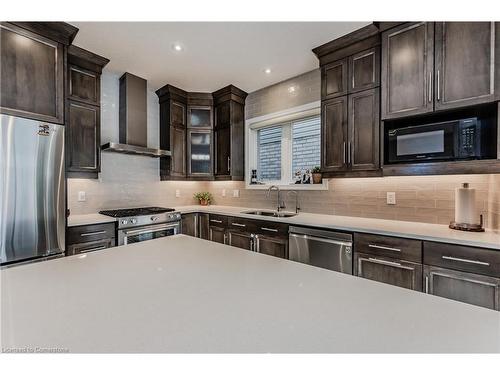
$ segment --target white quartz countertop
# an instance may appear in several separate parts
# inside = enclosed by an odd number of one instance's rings
[[[489,230],[478,233],[453,230],[446,225],[379,219],[307,213],[301,212],[296,216],[288,218],[275,218],[241,213],[254,210],[263,210],[242,207],[222,206],[204,206],[194,205],[192,206],[179,206],[174,208],[182,213],[199,212],[204,212],[243,217],[247,218],[281,222],[293,225],[298,225],[354,232],[361,232],[402,237],[480,247],[500,250],[500,232]],[[92,224],[92,215],[73,215],[68,218],[68,226]],[[108,217],[108,222],[116,219]],[[104,215],[95,214],[99,217]]]
[[[92,214],[70,215],[67,219],[67,223],[68,227],[79,226],[84,225],[97,224],[115,222],[116,218],[104,215],[97,213]]]
[[[53,348],[71,352],[405,352],[500,352],[500,313],[494,311],[277,258],[187,236],[178,235],[104,250],[1,270],[1,345],[4,352],[14,348]]]

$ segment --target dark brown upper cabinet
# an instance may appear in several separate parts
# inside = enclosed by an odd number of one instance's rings
[[[209,93],[188,93],[187,98],[187,156],[187,178],[199,180],[213,180],[213,96]]]
[[[166,85],[156,91],[159,98],[160,114],[160,148],[171,151],[171,157],[160,157],[160,180],[185,180],[187,175],[187,169],[186,165],[187,157],[187,130],[187,97],[188,93],[171,85]]]
[[[0,112],[5,114],[61,124],[64,124],[64,78],[65,46],[71,43],[78,29],[68,24],[57,22],[23,22],[19,23],[0,23],[1,82],[0,101]]]
[[[370,89],[353,94],[348,96],[349,100],[348,105],[349,112],[348,127],[348,163],[351,170],[365,171],[376,170],[380,167],[379,137],[380,131],[380,121],[379,116],[380,106],[378,89]]]
[[[172,100],[170,103],[170,121],[171,125],[178,127],[186,127],[186,105],[180,102],[179,102]]]
[[[368,50],[360,52],[349,57],[349,87],[348,92],[352,93],[373,88],[379,86],[380,82],[380,47],[374,47]]]
[[[212,106],[188,106],[188,126],[192,128],[207,128],[212,129],[212,121],[213,117],[212,112]]]
[[[379,150],[380,114],[380,34],[377,27],[373,25],[368,26],[317,48],[313,50],[320,60],[322,75],[322,95],[321,118],[322,125],[321,156],[321,169],[325,177],[352,177],[381,175]]]
[[[84,177],[83,173],[91,173],[93,178],[97,178],[96,174],[100,171],[100,107],[77,102],[69,101],[67,107],[67,111],[68,115],[66,127],[67,147],[68,151],[67,164],[68,177],[72,177],[72,172],[77,172],[74,177]]]
[[[498,79],[498,63],[494,52],[498,49],[499,42],[497,39],[500,35],[495,22],[437,22],[435,26],[435,65],[434,78],[436,83],[435,106],[436,110],[460,107],[495,101]]]
[[[498,101],[499,67],[497,60],[500,49],[498,22],[416,22],[403,24],[382,33],[382,119],[392,119],[449,109],[458,108]]]
[[[347,108],[348,104],[347,95],[322,102],[321,117],[322,115],[321,126],[322,141],[321,164],[321,170],[324,172],[330,172],[345,171],[347,168],[347,132],[348,112]]]
[[[172,154],[170,160],[167,158],[163,161],[170,164],[170,176],[176,178],[186,178],[186,130],[181,127],[175,126],[171,126],[170,131],[170,150]]]
[[[160,106],[160,147],[171,151],[172,157],[160,158],[160,175],[162,180],[174,179],[179,180],[244,180],[244,106],[246,93],[234,86],[230,85],[213,93],[189,93],[170,85],[166,85],[156,92],[159,98]]]
[[[213,93],[215,112],[215,129],[214,133],[215,155],[214,168],[216,180],[244,180],[244,110],[245,100],[247,93],[232,85],[228,86]]]
[[[347,94],[348,88],[348,58],[325,65],[321,68],[322,80],[322,99],[328,99],[340,96]]]
[[[69,98],[73,100],[80,101],[95,105],[100,105],[99,101],[100,99],[100,74],[72,65],[70,65],[68,71],[68,82],[69,86],[68,90]]]
[[[229,127],[231,124],[231,101],[227,100],[216,105],[215,108],[215,127],[216,129]]]
[[[67,49],[67,73],[66,128],[66,168],[68,178],[97,178],[100,171],[100,78],[103,68],[110,60],[73,45]]]
[[[371,171],[378,170],[380,166],[379,147],[379,134],[380,130],[379,111],[379,94],[378,89],[372,89],[324,101],[322,105],[322,170],[325,174],[334,176],[337,171],[346,176],[357,171]]]
[[[388,119],[421,114],[433,111],[433,94],[434,36],[434,22],[417,22],[402,25],[382,33],[382,119]]]

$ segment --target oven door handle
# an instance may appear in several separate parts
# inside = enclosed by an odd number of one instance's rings
[[[132,230],[123,230],[123,232],[125,236],[141,234],[146,233],[152,233],[161,231],[167,229],[174,228],[178,228],[179,224],[177,222],[176,224],[162,225],[160,226],[148,227],[140,229]]]

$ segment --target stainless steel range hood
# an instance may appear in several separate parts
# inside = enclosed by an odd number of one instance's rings
[[[119,143],[110,142],[101,146],[102,151],[139,155],[152,157],[171,156],[171,152],[166,150],[147,148],[147,84],[146,80],[128,73],[124,73],[120,79],[119,118]]]

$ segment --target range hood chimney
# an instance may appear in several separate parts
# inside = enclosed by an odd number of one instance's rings
[[[171,152],[166,150],[147,148],[147,81],[129,73],[125,73],[120,77],[119,106],[119,143],[110,142],[100,147],[104,151],[140,155],[152,157],[171,156]]]

